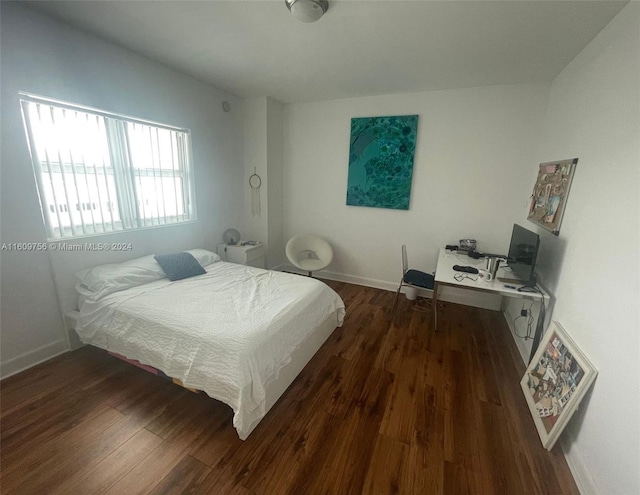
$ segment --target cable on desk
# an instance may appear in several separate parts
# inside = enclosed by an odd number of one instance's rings
[[[526,341],[526,340],[533,339],[532,335],[533,325],[534,318],[531,310],[535,302],[536,301],[532,301],[527,309],[526,307],[527,317],[520,315],[513,319],[514,331],[515,336],[519,337]],[[525,335],[520,335],[517,331],[517,321],[522,318],[527,318],[526,323],[527,323]],[[525,303],[523,300],[521,311],[525,309]]]
[[[536,286],[532,286],[533,291],[538,293],[542,296],[541,301],[541,306],[540,310],[539,319],[536,326],[535,334],[533,339],[535,344],[537,339],[538,346],[542,337],[544,328],[544,324],[546,317],[546,313],[545,294]],[[532,344],[531,354],[530,352],[529,363],[532,359],[537,349]]]

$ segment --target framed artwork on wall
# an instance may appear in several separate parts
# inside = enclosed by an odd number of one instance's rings
[[[558,322],[553,321],[539,345],[521,381],[521,385],[543,446],[550,451],[555,443],[597,375],[597,371]]]
[[[349,162],[346,205],[409,210],[413,166],[417,133],[418,115],[352,118],[351,125]]]
[[[578,158],[539,164],[539,172],[530,201],[528,220],[551,232],[555,235],[559,235],[559,231]]]

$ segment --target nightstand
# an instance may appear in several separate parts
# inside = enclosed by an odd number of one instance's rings
[[[266,266],[264,244],[260,243],[256,245],[245,245],[243,246],[239,244],[233,245],[229,245],[222,243],[217,245],[217,251],[222,260],[230,262],[261,268],[265,268]]]

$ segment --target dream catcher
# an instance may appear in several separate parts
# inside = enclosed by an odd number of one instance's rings
[[[261,180],[260,176],[256,172],[256,168],[254,168],[254,173],[249,178],[249,184],[251,188],[251,204],[252,216],[260,216],[261,211],[260,200],[260,194]]]

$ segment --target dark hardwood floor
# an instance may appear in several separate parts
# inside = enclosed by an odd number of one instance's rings
[[[346,324],[335,332],[245,443],[239,440],[233,426],[230,408],[201,394],[194,394],[90,347],[71,352],[1,382],[1,494],[251,494],[505,494],[578,494],[578,490],[558,446],[550,454],[542,448],[518,382],[525,368],[500,313],[445,303],[437,334],[432,331],[431,312],[418,311],[402,297],[394,325],[386,321],[394,293],[335,282],[328,282],[343,298],[347,306]]]

